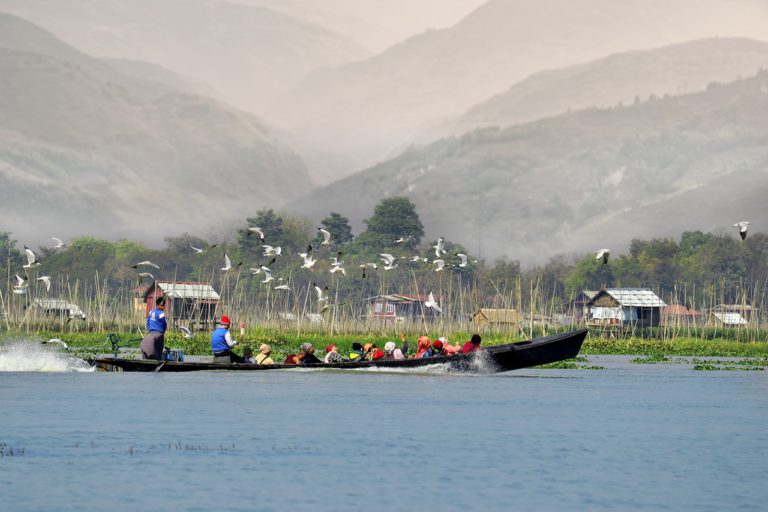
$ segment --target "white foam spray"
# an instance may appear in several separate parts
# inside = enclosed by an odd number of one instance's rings
[[[0,371],[5,372],[93,372],[95,368],[90,367],[85,361],[79,358],[73,357],[61,352],[55,348],[42,346],[39,341],[14,341],[0,346]]]

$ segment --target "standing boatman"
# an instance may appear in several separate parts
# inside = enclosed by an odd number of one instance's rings
[[[164,334],[167,328],[167,324],[164,309],[165,309],[164,296],[156,297],[155,304],[155,308],[149,313],[146,323],[148,334],[142,339],[140,347],[144,359],[154,359],[159,361],[163,361],[164,345]]]

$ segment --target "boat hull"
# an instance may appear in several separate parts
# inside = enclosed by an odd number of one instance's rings
[[[576,357],[587,334],[588,330],[579,330],[520,342],[488,347],[475,353],[414,359],[347,362],[335,364],[291,365],[260,365],[229,363],[197,362],[181,362],[101,357],[89,360],[91,364],[105,371],[158,372],[219,371],[255,371],[288,370],[302,368],[358,369],[371,368],[416,368],[443,365],[454,371],[494,373],[542,365]]]

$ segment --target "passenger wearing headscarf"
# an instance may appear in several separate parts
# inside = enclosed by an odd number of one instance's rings
[[[300,348],[300,352],[301,362],[300,364],[304,365],[313,364],[318,364],[323,362],[314,355],[315,349],[311,343],[303,343]]]
[[[391,341],[386,343],[384,347],[384,351],[385,355],[382,359],[389,360],[400,360],[405,359],[401,349],[397,348],[394,342]]]
[[[371,343],[366,343],[363,348],[365,353],[364,358],[370,361],[376,360],[385,356],[384,352],[377,348],[375,344]]]
[[[431,341],[428,336],[420,336],[418,339],[418,343],[417,345],[418,349],[415,358],[431,357],[433,355],[431,345],[432,345]]]

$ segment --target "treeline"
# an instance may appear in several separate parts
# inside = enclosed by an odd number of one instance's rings
[[[42,264],[28,272],[36,296],[64,296],[76,288],[82,293],[96,293],[96,288],[131,292],[150,283],[152,279],[211,282],[219,291],[238,286],[240,292],[258,295],[279,284],[289,284],[294,290],[316,283],[321,287],[328,286],[338,297],[359,300],[382,293],[426,294],[429,290],[462,289],[473,296],[473,303],[499,308],[498,297],[506,297],[504,307],[540,299],[558,305],[568,301],[581,290],[608,287],[650,287],[666,300],[694,306],[701,301],[739,302],[759,296],[761,303],[768,278],[768,235],[753,233],[744,241],[728,234],[715,234],[696,231],[682,233],[679,241],[670,239],[632,240],[628,254],[612,256],[607,266],[596,260],[594,254],[555,256],[545,264],[522,270],[518,261],[502,257],[491,262],[478,260],[456,241],[445,240],[442,258],[437,258],[434,240],[424,239],[424,229],[412,201],[398,197],[382,200],[366,222],[366,230],[354,237],[347,218],[333,211],[316,226],[306,219],[266,209],[248,217],[230,240],[207,240],[191,234],[165,238],[165,248],[154,250],[132,240],[109,241],[86,236],[71,240],[66,248],[41,247],[34,249]],[[23,275],[27,257],[9,232],[0,233],[1,269],[6,282],[3,291],[6,298],[16,281],[14,275]],[[317,262],[309,271],[298,255],[311,245]],[[397,255],[397,268],[385,272],[380,253]],[[346,275],[329,273],[332,256],[342,260]],[[261,264],[269,267],[275,280],[264,284],[264,273],[250,274]],[[47,293],[35,277],[50,275],[53,285]],[[225,253],[235,267],[229,273],[222,272]],[[265,255],[265,246],[280,247],[280,256]],[[323,244],[319,226],[331,233],[331,243]],[[131,267],[146,259],[161,267]],[[443,259],[447,265],[443,271],[436,271],[435,259]],[[460,266],[459,253],[467,255],[467,266]],[[261,238],[251,227],[260,227],[265,236]],[[152,277],[137,278],[140,272],[152,273]],[[416,255],[423,259],[411,261]]]

